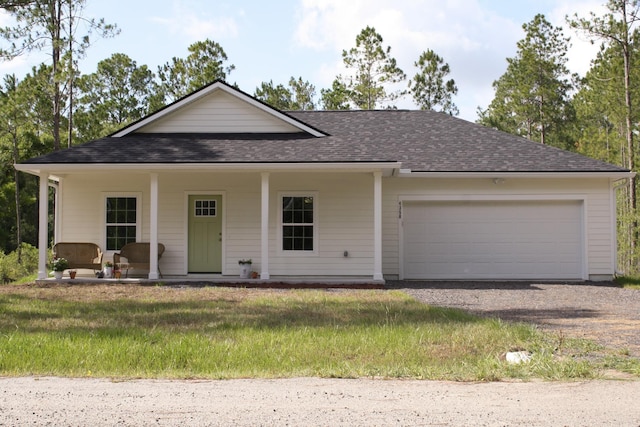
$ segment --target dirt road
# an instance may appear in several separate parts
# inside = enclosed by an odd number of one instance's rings
[[[375,380],[361,379],[355,380],[304,378],[273,380],[181,381],[148,380],[115,382],[103,379],[27,378],[0,378],[0,425],[5,426],[242,426],[278,425],[297,426],[522,426],[640,426],[640,406],[636,403],[640,392],[640,381],[600,381],[561,383],[534,382],[524,383],[460,383],[429,381]]]

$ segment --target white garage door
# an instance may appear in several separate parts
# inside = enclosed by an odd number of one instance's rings
[[[582,275],[583,241],[582,202],[552,201],[474,201],[448,202],[403,202],[403,258],[404,278],[412,279],[580,279]]]

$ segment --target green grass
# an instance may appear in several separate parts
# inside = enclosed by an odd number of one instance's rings
[[[629,289],[640,289],[640,277],[636,276],[619,276],[615,278],[615,283],[622,287]]]
[[[0,376],[47,375],[81,377],[91,376],[125,378],[273,378],[307,376],[348,378],[371,377],[486,381],[513,378],[573,379],[598,377],[605,363],[588,355],[601,350],[588,341],[566,339],[543,333],[531,325],[504,323],[496,319],[481,319],[459,310],[436,308],[422,304],[398,291],[297,291],[206,288],[193,289],[115,285],[85,285],[38,287],[30,285],[0,287]],[[505,351],[525,349],[535,353],[530,364],[509,365],[501,358]],[[626,371],[637,372],[639,365],[632,363]],[[608,359],[608,365],[621,363]]]

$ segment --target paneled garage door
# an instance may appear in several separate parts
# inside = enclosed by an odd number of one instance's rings
[[[583,261],[583,240],[582,201],[463,201],[429,202],[403,202],[403,259],[404,277],[409,279],[582,279]]]

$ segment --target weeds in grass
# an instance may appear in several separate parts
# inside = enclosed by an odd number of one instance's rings
[[[556,379],[591,378],[598,375],[598,365],[573,358],[557,356],[558,338],[541,332],[531,325],[503,323],[499,320],[478,318],[463,311],[426,306],[398,291],[282,291],[212,288],[186,289],[124,285],[62,285],[49,288],[14,286],[0,288],[0,375],[39,375],[162,378],[222,378],[311,376],[349,378],[380,377],[491,381],[507,378],[537,378]],[[527,349],[535,354],[531,364],[509,365],[500,357],[511,348]],[[562,353],[585,352],[583,341],[562,339]]]

